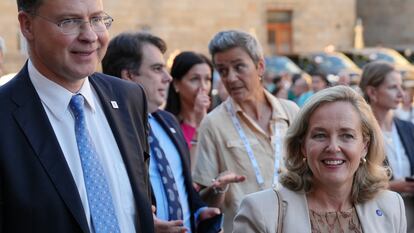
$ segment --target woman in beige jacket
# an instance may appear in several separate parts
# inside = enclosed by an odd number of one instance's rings
[[[369,107],[361,96],[350,88],[342,86],[337,86],[319,92],[313,96],[301,110],[299,114],[287,132],[286,141],[286,169],[280,178],[281,188],[267,190],[247,196],[243,201],[234,221],[234,232],[239,233],[257,232],[318,233],[344,232],[385,233],[406,233],[406,222],[404,206],[402,199],[397,193],[386,190],[389,177],[388,170],[382,166],[385,157],[380,129]]]

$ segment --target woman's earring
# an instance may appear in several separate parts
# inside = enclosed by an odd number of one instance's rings
[[[365,156],[361,158],[361,164],[363,164],[363,165],[367,162],[366,157],[367,156]]]

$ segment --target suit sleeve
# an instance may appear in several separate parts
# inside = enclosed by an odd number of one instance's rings
[[[141,114],[142,112],[141,118],[142,116],[142,124],[144,127],[144,134],[142,138],[141,136],[141,145],[143,145],[144,156],[145,166],[146,166],[147,174],[149,174],[149,168],[150,155],[148,139],[149,131],[148,112],[147,105],[147,101],[145,92],[142,86],[138,85],[141,92],[142,109]],[[147,188],[147,192],[148,196],[152,201],[152,190],[149,179],[149,175],[146,178]]]

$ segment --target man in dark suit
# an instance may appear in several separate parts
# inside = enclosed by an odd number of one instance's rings
[[[151,208],[150,189],[146,162],[149,152],[147,137],[147,106],[145,94],[140,86],[102,74],[94,74],[95,68],[105,53],[109,39],[107,30],[113,21],[111,17],[104,12],[101,0],[18,0],[18,15],[21,31],[28,43],[29,58],[26,64],[13,80],[0,88],[0,232],[84,233],[93,232],[154,232],[153,221]]]
[[[123,33],[114,38],[109,44],[107,52],[102,62],[104,73],[119,77],[123,79],[132,81],[142,85],[147,94],[149,116],[151,153],[150,164],[150,179],[157,211],[154,215],[155,232],[196,232],[196,223],[220,213],[219,209],[206,207],[193,187],[190,166],[190,157],[184,136],[178,123],[173,115],[158,108],[164,103],[167,95],[168,86],[172,79],[167,70],[163,56],[166,50],[166,44],[161,38],[145,33]],[[164,173],[165,169],[173,174]],[[169,185],[174,188],[170,190]],[[169,175],[172,179],[168,180]]]

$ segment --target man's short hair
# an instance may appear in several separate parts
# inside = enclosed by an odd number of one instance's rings
[[[35,12],[40,6],[44,1],[45,0],[17,0],[18,11],[33,12]]]
[[[148,33],[138,32],[140,33],[122,33],[115,37],[111,40],[108,46],[107,52],[102,61],[102,68],[104,73],[110,75],[121,78],[121,71],[125,69],[133,71],[137,73],[140,68],[142,62],[143,52],[142,47],[146,44],[151,44],[158,48],[164,55],[167,49],[165,41],[158,37]]]

